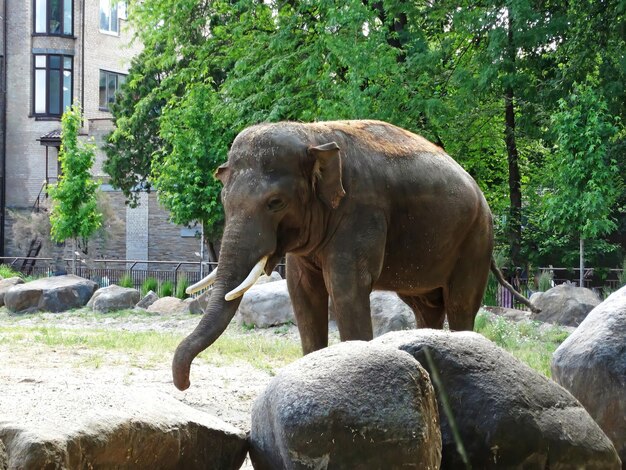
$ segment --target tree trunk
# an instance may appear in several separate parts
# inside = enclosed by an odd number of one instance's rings
[[[579,249],[580,253],[579,266],[580,271],[579,278],[579,287],[584,287],[584,239],[581,234],[579,241]]]
[[[214,262],[218,262],[218,257],[215,246],[213,242],[214,241],[207,241],[207,246],[209,254],[209,261]]]
[[[521,209],[522,205],[521,180],[519,165],[519,156],[516,141],[516,130],[514,100],[514,90],[510,84],[505,87],[505,139],[508,161],[510,203],[509,218],[507,226],[507,231],[510,247],[510,258],[514,266],[520,266],[524,264],[520,258],[521,250]],[[515,74],[515,47],[513,33],[513,23],[512,14],[509,8],[508,25],[508,45],[507,49],[509,74]]]
[[[77,238],[75,237],[71,240],[73,240],[72,245],[72,274],[76,276],[76,262],[77,242]]]

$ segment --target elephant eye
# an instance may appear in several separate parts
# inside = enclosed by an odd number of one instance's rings
[[[275,212],[282,210],[286,206],[286,202],[284,201],[279,197],[273,196],[275,197],[270,197],[267,202],[267,207],[270,211]]]

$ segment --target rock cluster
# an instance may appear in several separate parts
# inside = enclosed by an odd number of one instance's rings
[[[4,298],[5,305],[11,312],[26,313],[39,311],[60,312],[85,306],[97,289],[97,283],[74,275],[64,275],[35,280],[30,282],[15,285],[6,292]]]

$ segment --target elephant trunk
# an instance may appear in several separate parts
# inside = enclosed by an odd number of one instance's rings
[[[191,364],[197,355],[214,343],[227,327],[234,315],[241,301],[241,297],[231,301],[226,301],[224,297],[227,291],[224,283],[219,283],[213,290],[209,304],[201,320],[192,333],[185,338],[178,346],[175,352],[172,365],[173,382],[179,390],[186,390],[190,385],[189,377]]]
[[[230,241],[222,246],[219,266],[215,275],[214,286],[209,303],[201,320],[192,333],[187,336],[179,345],[175,352],[172,365],[173,380],[176,387],[181,390],[187,389],[190,384],[189,378],[191,364],[195,357],[215,342],[228,326],[239,306],[243,294],[256,280],[263,270],[268,254],[273,252],[276,246],[272,243],[263,244],[251,253],[244,253],[237,247],[250,245],[245,242],[241,232],[238,228],[244,224],[232,224],[226,228],[224,237]]]

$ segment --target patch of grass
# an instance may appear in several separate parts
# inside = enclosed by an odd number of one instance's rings
[[[252,333],[236,334],[228,334],[228,329],[214,344],[199,356],[211,364],[230,363],[240,360],[246,361],[255,367],[274,375],[275,370],[294,361],[302,356],[301,347],[299,341],[273,336]]]
[[[141,289],[141,295],[144,296],[150,291],[152,291],[156,293],[158,289],[158,281],[156,278],[152,277],[148,277],[142,284]]]
[[[98,368],[110,363],[113,359],[109,353],[115,352],[126,356],[131,363],[144,368],[150,368],[169,361],[183,336],[180,332],[107,330],[101,328],[81,329],[62,328],[46,325],[26,326],[5,323],[0,326],[0,344],[10,344],[17,347],[31,348],[35,345],[45,346],[51,350],[65,349],[89,351],[89,355],[81,358],[79,365]],[[279,336],[248,333],[233,325],[209,348],[199,356],[200,360],[216,365],[232,364],[238,361],[245,361],[257,368],[273,374],[275,370],[301,357],[301,353],[299,341]],[[94,314],[94,316],[107,317],[112,314]],[[121,315],[128,315],[128,311],[122,311]]]
[[[557,326],[545,327],[541,328],[539,322],[522,322],[518,323],[510,321],[502,317],[489,315],[480,311],[476,318],[474,330],[492,341],[534,369],[546,376],[551,377],[550,365],[553,353],[564,340],[569,336],[568,332]]]
[[[538,285],[537,287],[540,292],[545,292],[551,288],[552,288],[553,276],[552,272],[546,271],[542,271],[538,279]]]
[[[185,292],[188,286],[189,286],[189,282],[187,279],[186,275],[182,274],[178,279],[176,289],[176,297],[182,300],[183,300],[188,297],[187,293]]]
[[[0,264],[0,278],[5,278],[19,277],[24,278],[23,274],[15,270],[8,265],[4,264]]]
[[[159,296],[162,297],[168,297],[173,295],[174,291],[173,284],[171,281],[167,280],[161,284],[159,291],[160,289]]]
[[[132,277],[130,273],[126,273],[119,279],[118,284],[121,287],[130,288],[134,288],[134,282]]]

